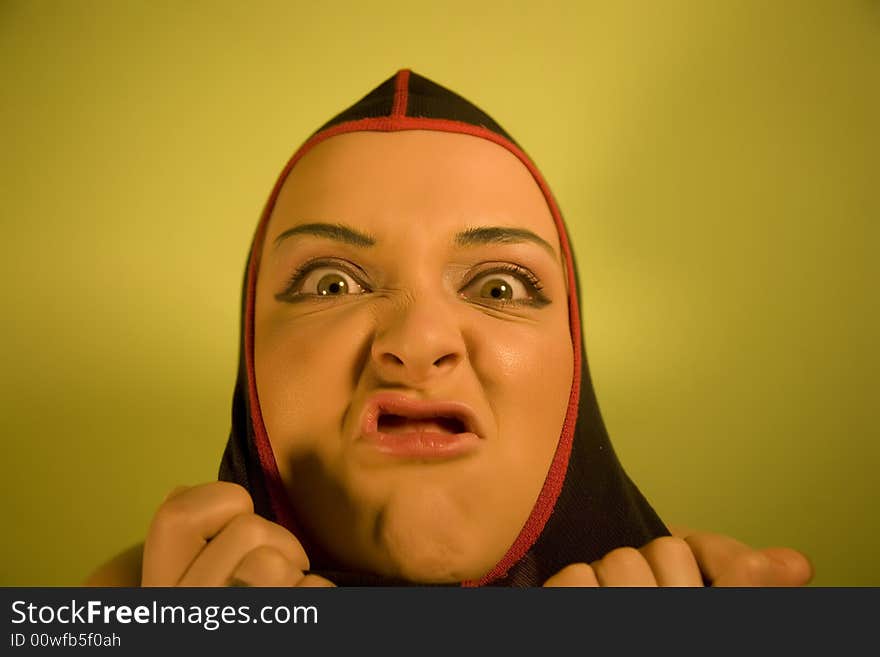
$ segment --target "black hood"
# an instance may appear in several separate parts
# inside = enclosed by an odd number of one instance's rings
[[[257,513],[292,530],[305,545],[314,570],[340,585],[391,585],[404,583],[368,574],[342,570],[299,531],[262,423],[253,376],[253,297],[259,253],[267,223],[282,183],[299,158],[316,144],[334,135],[357,131],[432,130],[467,134],[493,141],[511,151],[527,167],[542,190],[555,220],[569,275],[569,311],[575,363],[571,397],[553,463],[529,519],[503,559],[484,578],[463,585],[537,586],[570,563],[595,561],[618,546],[638,547],[669,532],[623,469],[614,452],[601,416],[591,380],[581,333],[577,269],[562,216],[546,182],[530,159],[500,125],[473,104],[445,88],[408,70],[402,70],[318,129],[293,156],[279,177],[265,207],[252,244],[243,289],[239,369],[234,393],[232,429],[220,467],[219,479],[240,484],[251,493]]]

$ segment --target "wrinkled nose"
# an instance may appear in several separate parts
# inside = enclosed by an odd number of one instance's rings
[[[465,356],[465,346],[460,326],[450,306],[438,300],[410,298],[396,302],[381,314],[371,348],[371,358],[373,366],[384,383],[418,387],[453,372]]]

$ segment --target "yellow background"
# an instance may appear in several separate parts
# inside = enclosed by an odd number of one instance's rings
[[[404,66],[456,90],[488,111],[520,141],[549,179],[573,232],[582,278],[587,348],[599,400],[614,443],[629,472],[666,520],[729,533],[755,545],[787,544],[804,550],[815,562],[817,585],[880,585],[878,487],[877,238],[880,128],[880,3],[875,1],[727,2],[501,2],[116,2],[3,0],[0,5],[0,185],[2,197],[2,525],[0,585],[76,584],[101,560],[143,537],[153,510],[172,485],[213,479],[226,438],[237,355],[239,294],[246,249],[261,206],[282,163],[313,129]]]

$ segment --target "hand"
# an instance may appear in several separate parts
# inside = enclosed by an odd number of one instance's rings
[[[728,536],[705,532],[697,532],[681,528],[673,528],[673,533],[688,543],[699,565],[706,581],[717,587],[747,587],[770,586],[795,587],[807,585],[813,577],[813,566],[805,555],[791,548],[777,547],[754,549]]]
[[[613,550],[601,559],[590,564],[576,563],[564,568],[545,582],[544,587],[588,587],[611,586],[649,587],[664,586],[704,586],[698,564],[688,543],[678,537],[662,537],[652,541],[640,549],[624,547]]]
[[[714,586],[799,586],[807,584],[812,576],[812,567],[805,556],[791,548],[769,548],[757,550],[731,538],[717,534],[685,531],[678,536],[657,538],[638,550],[630,547],[618,548],[592,564],[571,564],[547,580],[544,586],[704,586],[704,580]]]
[[[321,587],[334,585],[322,577],[303,573],[309,568],[309,560],[300,542],[286,529],[255,514],[252,499],[243,487],[227,482],[213,482],[193,487],[180,487],[171,492],[159,508],[152,521],[143,550],[142,586],[276,586]]]

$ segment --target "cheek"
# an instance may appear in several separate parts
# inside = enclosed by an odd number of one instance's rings
[[[364,318],[346,317],[340,312],[291,319],[282,313],[257,319],[255,346],[255,370],[258,395],[266,429],[278,457],[280,451],[289,457],[312,447],[317,436],[328,427],[339,427],[351,400],[358,368],[366,348],[359,336],[365,332],[357,329],[365,324]]]
[[[537,395],[539,399],[556,400],[558,405],[566,406],[573,376],[573,354],[567,313],[558,313],[537,324],[505,323],[488,317],[484,324],[473,327],[473,341],[478,344],[474,350],[474,365],[484,387],[499,404],[513,403],[515,398],[530,398]],[[559,396],[561,390],[564,394],[560,403]]]
[[[573,374],[573,353],[566,315],[551,323],[539,325],[512,325],[504,328],[494,327],[492,341],[486,339],[475,367],[498,423],[499,443],[514,472],[528,472],[530,477],[543,477],[557,445],[568,404]]]

